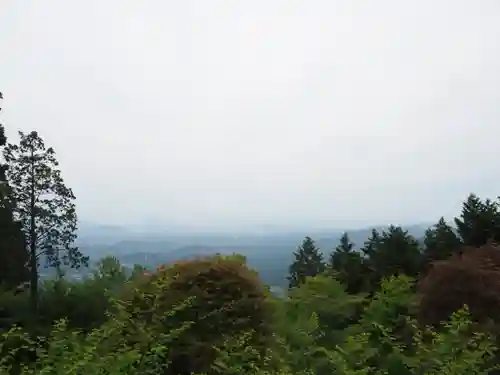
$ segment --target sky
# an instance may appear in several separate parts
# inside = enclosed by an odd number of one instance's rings
[[[73,188],[81,220],[118,225],[152,224],[189,226],[195,228],[248,228],[262,225],[316,227],[356,227],[375,224],[432,222],[459,214],[461,203],[470,192],[492,199],[500,195],[500,22],[499,0],[310,0],[144,0],[26,1],[4,0],[0,2],[0,91],[4,93],[2,121],[12,142],[18,131],[38,130],[48,145],[55,147],[67,185]]]

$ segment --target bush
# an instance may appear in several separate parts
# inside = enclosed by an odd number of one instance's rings
[[[470,373],[486,375],[491,371],[495,348],[493,336],[479,333],[470,335],[472,324],[467,309],[462,309],[452,315],[450,320],[441,324],[439,330],[421,329],[413,319],[399,315],[401,310],[411,302],[413,283],[409,278],[401,276],[382,281],[381,288],[363,312],[359,325],[352,327],[346,340],[331,351],[322,351],[325,359],[322,373],[345,375],[363,374],[370,375],[394,375],[435,374],[461,375]],[[410,340],[401,336],[403,323],[407,332],[411,333]]]
[[[490,320],[498,323],[500,319],[500,247],[490,243],[478,248],[467,248],[460,254],[455,254],[446,260],[434,262],[426,277],[421,280],[418,290],[420,295],[419,311],[420,319],[423,323],[435,325],[448,319],[453,312],[467,305],[473,318],[482,322]]]
[[[229,337],[237,336],[244,332],[252,332],[248,342],[264,357],[272,339],[271,324],[271,314],[267,289],[261,282],[256,273],[248,268],[243,257],[234,255],[227,257],[218,255],[210,257],[199,258],[159,267],[156,273],[144,278],[130,288],[126,297],[133,316],[163,332],[168,332],[182,326],[183,331],[175,340],[169,353],[172,373],[208,372],[216,356],[216,349]],[[175,313],[167,317],[168,312],[179,306],[183,307]]]

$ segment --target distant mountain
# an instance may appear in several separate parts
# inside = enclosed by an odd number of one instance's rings
[[[145,233],[112,226],[86,226],[80,233],[80,249],[94,261],[108,255],[116,256],[124,266],[131,267],[135,264],[140,264],[150,268],[155,268],[160,264],[172,263],[179,260],[218,253],[225,254],[239,253],[246,256],[249,266],[256,269],[267,284],[280,287],[286,286],[285,278],[288,272],[288,268],[293,259],[293,253],[300,244],[305,236],[309,235],[313,238],[326,257],[338,244],[343,231],[339,230],[330,232],[326,231],[308,232],[237,234],[178,233]],[[372,227],[347,231],[356,249],[360,248],[371,235]],[[405,227],[410,233],[418,239],[422,238],[426,229],[431,225],[419,224]],[[376,226],[377,231],[385,230],[388,226]]]
[[[80,222],[78,230],[78,242],[88,244],[99,244],[116,242],[116,241],[131,237],[133,234],[130,229],[118,226],[110,225],[101,225],[84,222]]]

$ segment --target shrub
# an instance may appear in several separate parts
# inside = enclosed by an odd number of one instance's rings
[[[418,290],[420,295],[419,311],[420,319],[423,323],[435,325],[442,321],[447,320],[453,312],[467,305],[473,318],[480,321],[492,320],[497,323],[499,322],[500,300],[500,247],[490,243],[478,248],[467,248],[460,254],[455,254],[446,260],[434,262],[426,277],[421,280]]]
[[[331,373],[341,375],[368,374],[378,375],[387,374],[392,375],[435,374],[461,375],[470,373],[486,375],[491,373],[494,358],[495,344],[492,336],[480,333],[469,334],[473,325],[466,307],[453,313],[449,321],[441,323],[439,331],[428,328],[421,329],[413,318],[400,316],[401,308],[411,302],[413,281],[403,276],[391,278],[382,282],[381,289],[366,308],[358,327],[353,327],[351,335],[333,351],[325,352],[330,362]],[[399,334],[404,320],[407,331],[411,332],[410,343]]]
[[[271,339],[271,315],[267,289],[259,279],[257,273],[248,268],[243,257],[234,255],[227,257],[218,255],[210,257],[193,259],[179,262],[169,266],[159,266],[156,273],[144,278],[137,283],[133,289],[129,289],[127,298],[133,316],[165,333],[182,326],[184,331],[176,339],[169,353],[172,373],[208,372],[216,356],[216,348],[228,337],[236,336],[242,332],[252,332],[250,342],[254,348],[259,349],[263,359]],[[167,318],[166,313],[179,306],[183,306],[181,310]]]

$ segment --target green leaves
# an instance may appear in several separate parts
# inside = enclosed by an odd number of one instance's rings
[[[441,217],[437,224],[427,230],[425,234],[424,243],[424,249],[423,254],[426,265],[433,261],[446,259],[453,254],[458,252],[462,246],[460,239],[455,232],[454,229],[447,224],[443,217]]]
[[[307,277],[317,276],[316,275],[325,271],[326,267],[321,251],[316,246],[314,240],[307,236],[303,241],[301,245],[294,254],[295,259],[289,269],[289,274],[288,279],[290,288],[295,287],[303,283]]]
[[[13,205],[14,218],[21,223],[23,233],[29,248],[31,280],[31,287],[34,301],[36,301],[39,260],[43,258],[46,264],[60,270],[62,265],[77,267],[88,262],[88,258],[83,255],[75,244],[77,224],[77,216],[74,202],[75,197],[71,189],[66,186],[62,177],[54,149],[46,146],[43,140],[35,130],[27,134],[19,132],[20,140],[19,144],[9,144],[4,150],[4,157],[9,167],[7,175],[11,189],[11,201]]]
[[[490,240],[500,241],[500,202],[488,199],[482,200],[474,194],[470,194],[467,199],[463,204],[462,211],[460,217],[454,219],[457,227],[458,233],[464,245],[467,246],[479,247],[485,244]]]

